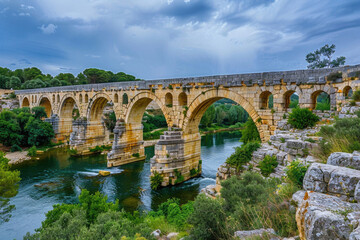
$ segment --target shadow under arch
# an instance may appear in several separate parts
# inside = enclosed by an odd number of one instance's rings
[[[26,97],[24,97],[22,101],[22,103],[21,107],[30,107],[30,103],[28,98]]]
[[[76,98],[72,95],[71,94],[67,94],[62,97],[59,107],[58,114],[60,120],[59,123],[59,133],[60,135],[59,140],[63,140],[69,137],[72,131],[73,111],[76,105],[78,107],[79,105]]]
[[[45,108],[45,111],[48,119],[49,118],[51,117],[53,113],[52,106],[51,102],[49,98],[45,96],[42,96],[40,97],[39,106],[41,106]]]
[[[183,123],[182,127],[184,134],[191,134],[198,133],[199,131],[198,127],[200,123],[202,117],[205,112],[212,104],[221,99],[226,98],[231,100],[235,102],[245,109],[256,125],[260,134],[262,141],[264,141],[264,135],[263,131],[260,126],[261,126],[261,118],[256,110],[245,98],[238,94],[230,90],[222,90],[224,89],[219,90],[213,89],[215,90],[208,90],[203,94],[199,94],[190,104]]]
[[[168,126],[172,126],[172,121],[167,114],[169,110],[167,108],[155,94],[148,92],[143,92],[134,96],[131,100],[127,107],[125,114],[125,123],[130,124],[134,126],[139,125],[141,124],[142,118],[148,105],[153,101],[159,106],[161,110],[165,117]]]

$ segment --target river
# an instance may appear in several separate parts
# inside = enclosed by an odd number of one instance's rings
[[[110,169],[106,169],[106,155],[97,155],[80,158],[70,157],[64,149],[51,149],[41,160],[25,164],[17,168],[21,171],[21,180],[18,194],[9,202],[16,207],[11,213],[10,221],[0,225],[0,239],[22,239],[26,232],[33,233],[35,229],[41,226],[41,222],[45,219],[45,213],[50,210],[54,204],[63,203],[76,203],[81,189],[85,188],[92,192],[100,191],[101,193],[106,194],[111,201],[118,199],[121,206],[129,211],[138,210],[149,210],[154,209],[168,198],[172,197],[179,198],[183,204],[195,198],[202,188],[215,183],[217,169],[233,151],[234,147],[242,145],[239,141],[239,132],[222,132],[214,134],[209,134],[202,137],[201,143],[202,173],[201,177],[195,178],[176,186],[164,188],[156,191],[151,190],[149,177],[150,173],[150,159],[154,153],[154,147],[147,147],[145,151],[147,156],[146,160]],[[99,170],[111,170],[111,176],[105,177],[97,176]]]

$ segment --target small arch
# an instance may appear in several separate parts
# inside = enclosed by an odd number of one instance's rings
[[[32,95],[31,98],[31,102],[34,103],[34,95]]]
[[[85,103],[89,103],[87,102],[89,101],[88,94],[85,94]]]
[[[349,86],[345,86],[347,87],[344,87],[343,92],[343,96],[346,98],[344,99],[348,99],[352,97],[353,91],[351,87]]]
[[[288,90],[284,95],[284,109],[292,108],[296,108],[294,107],[298,106],[299,101],[299,97],[297,93],[293,90]]]
[[[57,96],[57,103],[60,103],[60,97],[58,93]]]
[[[37,96],[35,94],[35,104],[37,101]]]
[[[260,109],[268,109],[273,107],[273,96],[271,92],[269,91],[265,91],[260,94]]]
[[[42,97],[44,98],[41,98],[39,105],[40,106],[44,107],[45,109],[45,113],[46,111],[47,118],[50,118],[52,114],[52,108],[50,100],[46,97]]]
[[[82,94],[80,94],[79,97],[79,103],[82,103],[83,97],[82,99]]]
[[[181,92],[178,97],[178,100],[179,106],[187,106],[187,97],[186,93],[182,92]]]
[[[53,93],[52,98],[52,102],[55,103],[55,95]]]
[[[165,105],[168,107],[172,107],[173,103],[173,97],[171,93],[167,93],[165,96]]]
[[[122,104],[128,104],[128,95],[125,93],[124,92],[122,99]]]
[[[314,110],[330,110],[331,101],[330,99],[330,95],[322,90],[319,90],[312,93],[311,98],[311,109]]]
[[[114,98],[114,103],[118,103],[119,98],[117,93],[115,93]]]
[[[30,103],[27,97],[25,97],[22,102],[22,107],[30,107]]]

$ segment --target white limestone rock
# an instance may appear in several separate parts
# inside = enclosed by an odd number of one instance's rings
[[[349,153],[339,152],[332,153],[328,158],[327,163],[328,164],[336,166],[348,167],[360,170],[360,153],[356,151],[352,153],[354,154]]]
[[[273,238],[270,239],[281,239],[277,237],[276,237],[276,233],[275,233],[274,229],[270,228],[268,229],[261,229],[245,231],[236,231],[234,234],[235,238],[241,239],[244,240],[249,238],[260,237],[264,237],[268,235],[269,235]],[[275,236],[276,238],[274,238]]]

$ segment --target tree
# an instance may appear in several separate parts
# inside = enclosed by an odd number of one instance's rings
[[[87,78],[88,83],[92,83],[90,84],[97,83],[101,83],[108,82],[110,78],[111,77],[109,73],[103,70],[98,69],[94,68],[90,68],[83,71],[84,74]]]
[[[6,87],[9,89],[20,89],[21,85],[21,81],[18,77],[12,76],[8,82],[7,81]]]
[[[244,126],[245,126],[244,131],[243,129],[242,134],[241,141],[245,144],[252,141],[260,141],[260,136],[257,128],[256,125],[250,117],[249,117]]]
[[[31,117],[25,127],[25,129],[28,133],[28,144],[31,146],[37,146],[44,145],[50,142],[52,138],[54,138],[55,135],[51,124],[40,120],[33,117]]]
[[[333,44],[330,46],[327,44],[325,45],[319,49],[318,49],[311,53],[307,54],[306,59],[307,62],[309,63],[308,68],[310,69],[325,68],[329,68],[341,66],[345,64],[346,57],[342,56],[337,58],[333,60],[332,61],[332,56],[335,52],[335,50],[336,46]]]
[[[12,205],[9,205],[9,198],[13,197],[17,194],[19,185],[19,181],[21,180],[19,171],[15,170],[14,171],[10,170],[8,163],[9,161],[5,156],[4,152],[0,152],[0,223],[8,221],[11,216],[10,211],[16,206]]]
[[[25,81],[30,80],[32,80],[38,77],[39,76],[43,76],[43,75],[40,69],[39,69],[35,67],[31,67],[33,68],[27,68],[23,70],[24,77]]]
[[[204,126],[204,127],[208,127],[212,125],[210,124],[214,121],[215,117],[215,109],[214,105],[211,105],[206,111],[203,116],[200,122],[200,124]]]
[[[47,116],[45,109],[45,107],[39,106],[35,107],[34,106],[31,110],[31,111],[34,115],[35,118],[38,119],[46,118]]]
[[[61,73],[57,75],[56,78],[61,81],[64,81],[68,83],[68,85],[74,85],[75,83],[75,78],[73,74],[69,73]]]

